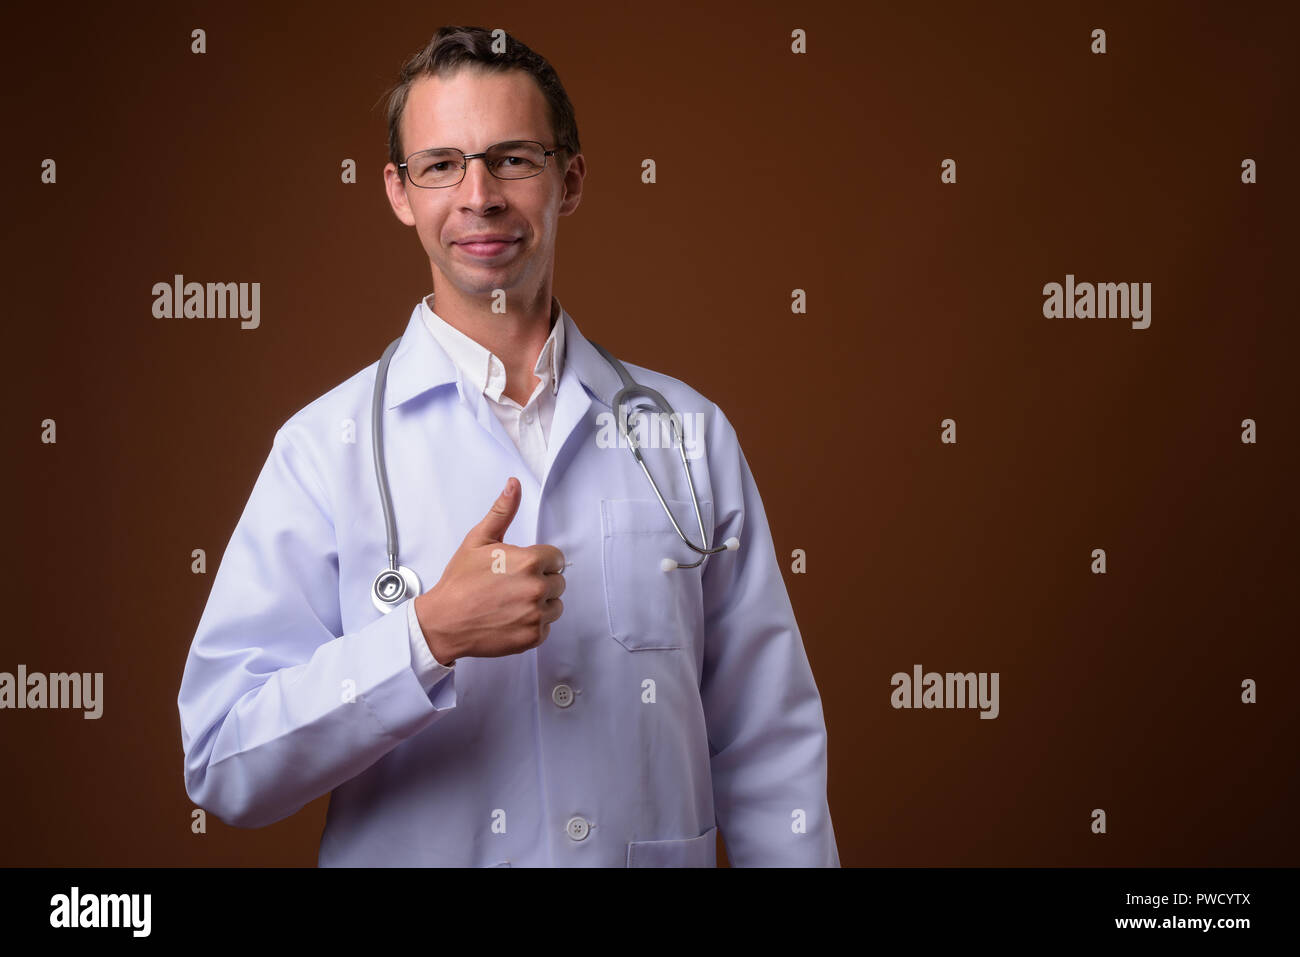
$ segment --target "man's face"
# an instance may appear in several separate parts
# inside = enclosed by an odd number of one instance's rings
[[[405,224],[414,225],[434,271],[435,289],[451,285],[468,297],[484,296],[499,288],[506,291],[508,305],[531,301],[547,287],[552,276],[558,217],[577,209],[585,166],[581,155],[569,163],[564,155],[547,156],[545,170],[534,178],[501,180],[490,174],[483,159],[470,159],[462,181],[457,186],[429,189],[402,183],[393,162],[384,167],[386,191],[396,216]],[[411,85],[401,122],[402,148],[406,156],[429,148],[456,147],[468,154],[482,152],[495,143],[512,140],[536,140],[549,149],[555,146],[543,95],[530,75],[519,71],[485,73],[466,67],[450,77],[421,77]],[[474,252],[463,245],[470,237],[498,233],[515,239],[498,251]]]

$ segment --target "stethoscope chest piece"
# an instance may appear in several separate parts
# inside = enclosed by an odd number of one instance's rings
[[[373,583],[371,594],[373,604],[382,613],[386,614],[406,599],[418,596],[422,589],[417,575],[410,569],[405,566],[399,566],[395,569],[387,567],[377,575]]]

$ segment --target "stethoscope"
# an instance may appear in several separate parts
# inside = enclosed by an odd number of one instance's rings
[[[701,557],[688,565],[666,557],[659,563],[662,571],[698,567],[710,554],[739,549],[738,537],[729,537],[722,546],[710,547],[690,469],[678,417],[667,400],[656,390],[637,383],[619,360],[594,341],[588,340],[617,372],[624,386],[614,397],[613,406],[618,413],[620,429],[680,540]],[[699,529],[704,546],[697,546],[686,537],[668,506],[647,466],[630,428],[642,410],[636,408],[627,417],[623,415],[624,401],[632,397],[643,397],[654,403],[657,411],[666,412],[679,450]],[[398,562],[398,540],[387,475],[382,433],[383,400],[389,363],[401,341],[400,337],[389,344],[378,365],[372,403],[372,445],[377,481],[386,524],[386,548],[388,564],[374,579],[371,596],[376,609],[386,614],[408,598],[419,595],[424,590],[416,573]]]

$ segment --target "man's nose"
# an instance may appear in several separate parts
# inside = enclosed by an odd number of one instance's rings
[[[460,187],[467,199],[478,201],[489,198],[498,198],[500,194],[499,185],[501,181],[489,171],[486,155],[466,159],[466,166]]]

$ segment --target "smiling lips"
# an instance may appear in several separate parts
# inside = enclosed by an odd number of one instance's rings
[[[489,259],[497,256],[518,243],[518,238],[497,234],[486,234],[455,243],[475,258]]]

